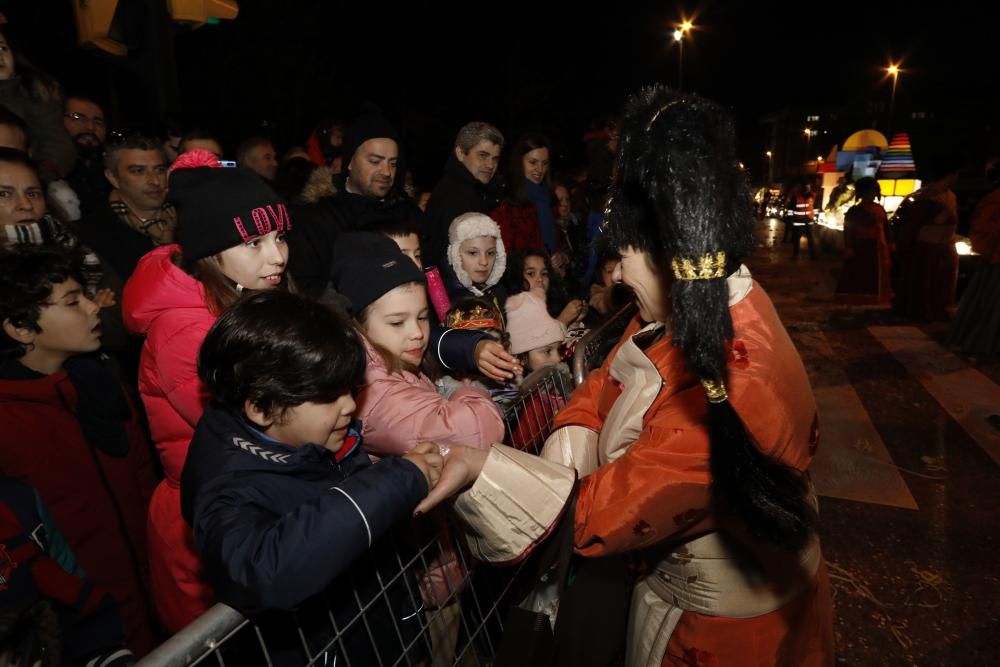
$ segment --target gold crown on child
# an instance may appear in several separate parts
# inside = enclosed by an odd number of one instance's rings
[[[492,309],[486,308],[480,305],[476,305],[468,310],[457,309],[448,315],[446,325],[448,328],[457,329],[483,329],[490,328],[503,329],[502,325],[497,317],[497,313]]]

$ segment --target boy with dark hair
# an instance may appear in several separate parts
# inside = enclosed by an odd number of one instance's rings
[[[390,220],[373,225],[370,231],[380,233],[392,239],[403,253],[413,261],[422,272],[424,268],[422,258],[421,237],[423,229],[419,219],[412,218],[399,220]]]
[[[0,252],[0,430],[4,435],[0,450],[0,475],[30,483],[38,490],[89,578],[113,596],[126,626],[128,647],[141,656],[155,644],[146,591],[148,575],[145,538],[146,508],[155,482],[150,461],[150,451],[131,406],[114,375],[101,360],[87,355],[101,347],[98,306],[83,294],[79,261],[64,250],[35,246],[17,246]]]
[[[298,607],[300,623],[313,616],[300,610],[318,602],[317,594],[326,591],[338,627],[343,628],[364,607],[367,623],[354,624],[331,649],[331,624],[302,628],[307,643],[345,654],[352,664],[391,664],[421,630],[420,595],[405,576],[390,584],[400,565],[387,534],[395,522],[408,517],[434,484],[443,461],[436,445],[425,442],[405,455],[372,463],[361,447],[353,392],[364,379],[365,353],[358,335],[347,319],[325,306],[277,289],[253,294],[237,302],[219,318],[205,339],[199,357],[199,376],[213,399],[199,423],[189,449],[181,481],[183,515],[193,529],[209,582],[214,586],[218,599],[247,614]],[[302,650],[296,634],[279,634],[267,643],[272,652]],[[259,626],[272,629],[281,625],[280,615]]]

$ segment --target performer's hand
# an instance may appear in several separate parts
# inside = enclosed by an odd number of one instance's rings
[[[429,490],[434,488],[439,481],[443,466],[444,460],[439,446],[433,443],[424,442],[419,444],[404,455],[403,458],[409,461],[418,467],[424,475],[428,485]]]
[[[491,340],[484,340],[477,344],[475,355],[477,367],[482,374],[496,381],[502,382],[511,379],[516,375],[523,373],[523,368],[518,359],[507,352],[499,342]]]
[[[463,490],[474,482],[478,477],[487,459],[489,451],[456,445],[450,447],[444,459],[444,466],[436,485],[418,505],[414,512],[414,516],[425,513],[444,500]]]

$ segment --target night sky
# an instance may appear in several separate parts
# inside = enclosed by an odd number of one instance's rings
[[[492,120],[513,139],[522,131],[535,128],[552,136],[564,163],[573,163],[582,153],[581,135],[597,117],[618,111],[627,93],[651,82],[677,83],[677,53],[671,34],[674,22],[687,17],[697,26],[684,48],[684,89],[698,91],[730,107],[738,120],[744,155],[752,165],[767,141],[760,119],[764,114],[789,107],[805,112],[843,105],[889,100],[890,84],[881,70],[891,59],[902,61],[896,109],[933,109],[956,130],[955,143],[968,144],[975,135],[982,147],[1000,148],[995,118],[1000,100],[1000,59],[996,54],[997,23],[971,4],[917,9],[905,2],[825,3],[705,2],[678,6],[662,2],[616,2],[583,11],[580,3],[507,2],[497,3],[408,2],[404,4],[318,0],[240,0],[240,18],[195,30],[177,30],[175,38],[181,117],[221,133],[228,146],[263,127],[284,147],[302,142],[315,118],[330,114],[350,120],[364,99],[376,101],[403,131],[418,180],[435,180],[458,126],[471,119]],[[120,125],[147,127],[156,115],[146,96],[144,80],[118,63],[76,48],[70,0],[0,1],[22,50],[73,90],[90,91],[107,102],[114,87]],[[137,39],[132,53],[142,54],[143,44]]]

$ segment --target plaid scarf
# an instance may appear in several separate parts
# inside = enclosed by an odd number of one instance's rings
[[[46,214],[36,222],[1,226],[0,245],[5,247],[23,244],[45,246],[57,246],[81,253],[83,258],[82,265],[83,277],[85,282],[83,286],[88,297],[92,298],[96,293],[103,276],[100,260],[94,252],[82,245],[70,231],[51,214]]]
[[[176,212],[172,204],[166,202],[159,208],[154,216],[147,218],[142,218],[135,214],[121,198],[117,190],[109,196],[109,204],[112,211],[121,221],[136,231],[147,237],[157,246],[173,243],[176,224]]]

